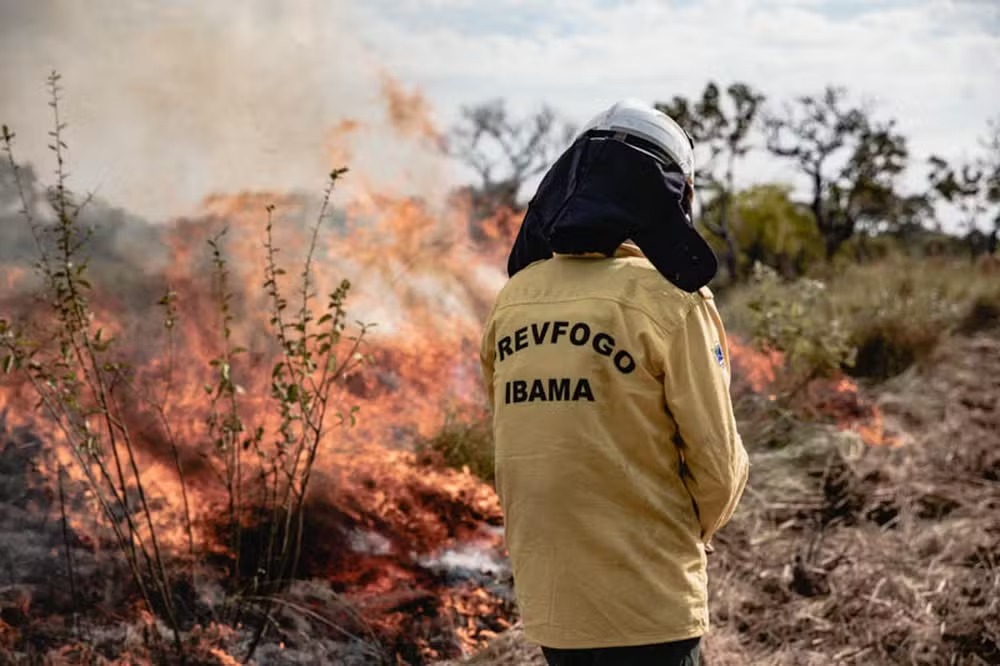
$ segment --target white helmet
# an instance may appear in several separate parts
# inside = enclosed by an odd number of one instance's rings
[[[694,173],[693,143],[689,135],[671,118],[664,113],[641,101],[634,99],[626,99],[615,104],[595,117],[583,128],[581,135],[590,132],[607,132],[611,135],[622,134],[621,138],[632,147],[662,161],[664,155],[679,167],[686,178],[693,179]],[[628,137],[637,137],[640,141],[629,141]],[[652,146],[644,145],[648,141]]]

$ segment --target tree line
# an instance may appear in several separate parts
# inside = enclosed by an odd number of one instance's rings
[[[931,237],[952,243],[957,237],[972,256],[996,252],[1000,230],[1000,116],[989,122],[969,157],[931,155],[926,162],[926,186],[908,192],[901,177],[908,167],[918,164],[896,119],[880,116],[872,105],[853,98],[844,87],[829,86],[818,93],[772,103],[760,90],[740,81],[724,87],[710,81],[696,97],[677,96],[653,104],[676,120],[692,137],[696,146],[696,190],[700,212],[698,221],[715,247],[729,279],[739,279],[758,260],[789,273],[800,273],[812,261],[830,259],[878,237],[909,244]],[[494,99],[463,108],[448,138],[448,152],[472,169],[478,180],[466,188],[473,205],[473,219],[481,218],[500,207],[520,209],[525,185],[546,169],[574,135],[574,128],[549,107],[521,116],[511,113],[502,99]],[[737,184],[749,153],[763,153],[792,166],[805,200],[794,199],[795,190],[787,184],[770,183],[741,189]],[[942,233],[941,216],[948,216],[950,233]]]

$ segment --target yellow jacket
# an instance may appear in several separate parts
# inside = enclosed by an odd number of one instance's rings
[[[729,391],[729,361],[724,330],[709,289],[690,294],[671,285],[636,251],[624,245],[615,258],[557,255],[518,272],[501,291],[485,329],[480,357],[494,415],[497,488],[505,515],[506,540],[513,566],[515,590],[527,637],[547,647],[572,648],[623,646],[673,641],[701,635],[708,629],[705,543],[733,514],[746,481],[749,463],[735,424]]]

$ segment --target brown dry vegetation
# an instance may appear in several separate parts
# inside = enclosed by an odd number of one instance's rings
[[[1000,331],[988,317],[986,331],[970,323],[972,330],[946,339],[925,362],[881,386],[876,396],[889,428],[899,436],[899,447],[866,447],[852,434],[817,428],[792,430],[788,446],[754,452],[751,482],[736,518],[719,536],[709,563],[713,628],[705,642],[704,663],[710,666],[745,664],[1000,664],[1000,444]],[[489,649],[463,663],[485,665],[544,663],[539,653],[514,630],[495,642]]]
[[[827,663],[990,664],[1000,661],[1000,571],[995,554],[1000,544],[1000,450],[996,446],[1000,424],[1000,335],[983,333],[948,340],[923,369],[907,373],[885,387],[879,401],[888,419],[904,439],[897,448],[865,448],[846,438],[834,442],[818,437],[787,449],[756,455],[752,484],[738,517],[722,534],[712,567],[712,603],[716,627],[706,645],[706,664],[823,664]]]

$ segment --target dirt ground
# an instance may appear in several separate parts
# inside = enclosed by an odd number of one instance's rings
[[[844,664],[1000,664],[1000,329],[954,336],[943,343],[927,362],[878,387],[876,395],[888,429],[898,435],[899,446],[871,448],[852,435],[823,428],[802,428],[785,448],[754,452],[750,485],[735,519],[720,535],[709,565],[713,627],[705,642],[703,663],[709,666]],[[544,664],[540,654],[516,629],[499,637],[487,650],[460,663],[481,665]]]

